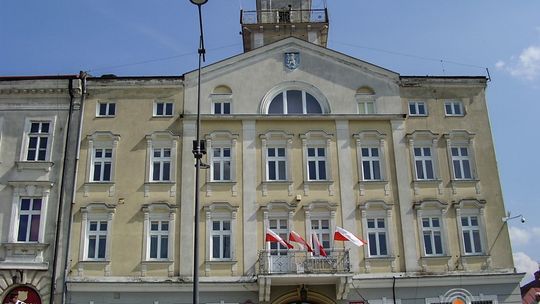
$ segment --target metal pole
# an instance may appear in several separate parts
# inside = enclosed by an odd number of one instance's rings
[[[195,174],[195,193],[194,228],[194,238],[193,261],[193,304],[199,304],[199,199],[200,201],[199,192],[199,183],[201,160],[203,154],[201,149],[200,132],[200,124],[201,88],[201,67],[202,63],[205,59],[205,54],[202,17],[201,5],[198,6],[200,33],[200,40],[198,52],[199,56],[198,67],[198,77],[197,106],[196,129],[196,143],[193,152],[195,160],[195,165],[196,169]]]

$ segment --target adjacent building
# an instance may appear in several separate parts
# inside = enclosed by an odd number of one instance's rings
[[[77,131],[80,124],[80,115],[81,81],[75,76],[56,76],[52,77],[0,77],[0,202],[0,292],[2,296],[2,303],[7,302],[9,293],[17,293],[20,300],[30,304],[61,302],[65,270],[67,230],[69,223],[70,207],[72,200],[74,171],[77,147]]]

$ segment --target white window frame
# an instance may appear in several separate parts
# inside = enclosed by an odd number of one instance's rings
[[[395,230],[394,232],[392,205],[381,201],[367,201],[364,205],[360,205],[360,207],[363,229],[363,238],[369,242],[369,232],[386,232],[386,241],[387,255],[370,255],[370,245],[364,246],[364,255],[369,258],[395,258],[394,247],[394,240]],[[376,228],[368,228],[368,220],[379,218],[384,219],[385,225],[384,229]],[[377,251],[381,251],[379,247]]]
[[[115,211],[115,207],[104,203],[91,203],[86,206],[81,208],[82,219],[81,226],[81,233],[80,252],[79,261],[95,261],[110,262],[110,255],[112,243],[112,223]],[[88,254],[89,238],[91,234],[89,230],[89,226],[91,221],[107,221],[107,227],[106,237],[105,258],[88,258]]]
[[[358,114],[363,115],[367,115],[376,114],[377,112],[376,100],[375,95],[367,94],[356,94],[355,97],[357,104],[358,108]]]
[[[333,228],[331,225],[332,222],[330,218],[325,216],[311,216],[310,222],[311,236],[316,235],[319,241],[325,250],[328,251],[333,249],[333,240],[332,235]],[[313,237],[311,243],[312,248],[316,248],[318,246],[314,242]],[[328,222],[328,227],[324,228],[323,222]],[[328,242],[327,246],[325,246],[325,239],[326,237]]]
[[[117,103],[113,101],[98,101],[96,105],[96,117],[115,117],[118,109],[117,108]],[[101,114],[101,105],[105,105],[105,114]],[[111,105],[114,105],[114,113],[110,113],[111,111]]]
[[[232,100],[232,93],[225,93],[217,94],[215,93],[210,96],[211,102],[211,108],[210,110],[211,114],[218,115],[231,115],[233,112],[232,105],[233,107]],[[230,105],[229,106],[229,113],[225,113],[225,109],[224,105],[226,104]],[[216,105],[219,104],[220,106],[220,111],[216,111]]]
[[[310,84],[299,81],[288,81],[279,84],[267,92],[263,98],[263,101],[260,107],[260,114],[265,115],[279,115],[277,114],[269,114],[270,105],[276,96],[286,91],[293,90],[297,90],[308,93],[313,96],[318,103],[321,108],[321,113],[295,114],[296,115],[322,115],[330,113],[330,107],[327,98],[321,93],[319,89],[314,86]],[[305,95],[303,92],[303,113],[307,112],[306,110]],[[286,115],[287,111],[287,105],[285,101],[283,103],[285,110],[282,115]]]
[[[42,224],[40,223],[44,221],[43,215],[41,210],[43,205],[43,201],[42,197],[21,197],[19,201],[18,211],[19,215],[17,222],[17,229],[16,227],[17,235],[17,242],[28,243],[35,243],[39,242],[39,234],[42,232],[40,231]],[[35,240],[31,240],[31,234],[34,216],[38,216],[39,220],[38,227],[37,226],[38,232]],[[22,222],[21,219],[22,216],[27,216],[26,225],[27,230],[23,240],[19,240],[19,236]],[[23,200],[29,200],[30,205],[28,210],[23,210],[22,208]],[[39,210],[34,210],[33,207],[36,200],[40,200],[40,206]]]
[[[334,136],[332,134],[328,134],[323,131],[309,131],[308,133],[300,135],[302,141],[304,176],[304,183],[315,182],[331,182],[333,179],[332,171],[331,169],[332,167],[330,163],[332,159],[331,154],[331,140]],[[316,179],[310,179],[309,170],[309,163],[313,161],[317,162],[324,161],[325,163],[325,171],[326,175],[325,178],[320,178],[318,171],[318,165],[316,166],[317,172]],[[322,148],[325,152],[325,156],[308,156],[308,149],[312,148],[316,149]]]
[[[486,254],[487,246],[486,232],[485,221],[485,201],[471,200],[463,200],[455,205],[456,211],[456,218],[459,231],[460,244],[461,252],[462,256],[481,256]],[[480,252],[472,251],[474,252],[466,252],[465,247],[465,240],[464,231],[472,231],[477,230],[479,234],[481,248]],[[477,217],[478,222],[477,229],[464,228],[462,225],[462,217],[473,217]]]
[[[176,184],[176,171],[177,147],[179,139],[179,136],[175,135],[168,131],[158,131],[146,136],[147,146],[146,171],[147,169],[146,178],[146,184],[158,184],[162,183],[169,184]],[[170,180],[162,180],[162,172],[160,172],[160,180],[153,180],[153,167],[154,161],[162,162],[163,161],[170,160]],[[166,158],[162,157],[158,158],[154,158],[154,149],[170,149],[170,157]],[[149,189],[145,189],[145,195],[148,195]],[[176,192],[171,190],[171,196]]]
[[[452,168],[454,175],[455,180],[469,180],[474,179],[473,175],[471,155],[470,154],[470,148],[467,146],[454,146],[450,147],[451,152],[451,156]],[[466,150],[467,155],[463,156],[463,150]],[[458,155],[454,155],[454,150],[456,150]],[[465,165],[465,163],[468,163],[468,169]],[[457,162],[457,168],[455,167]],[[469,177],[465,176],[469,174]]]
[[[413,204],[416,211],[416,216],[422,257],[427,257],[448,256],[448,240],[446,226],[446,219],[448,208],[448,204],[435,200],[428,200]],[[428,254],[426,248],[424,237],[424,231],[436,231],[440,232],[442,253],[438,254],[436,253]],[[432,229],[423,227],[423,218],[439,218],[439,225],[438,229]],[[432,244],[433,250],[435,247],[434,242]]]
[[[227,131],[216,131],[206,136],[207,164],[211,166],[207,171],[207,179],[206,179],[208,183],[236,182],[236,161],[237,155],[236,150],[238,135]],[[213,175],[215,158],[213,154],[215,148],[230,148],[230,159],[217,159],[221,162],[222,166],[224,164],[220,161],[230,161],[230,179],[224,180],[215,180]]]
[[[175,109],[173,101],[159,100],[155,100],[153,106],[153,117],[172,117],[174,114]],[[162,109],[162,113],[160,114],[158,113],[158,109],[161,104]],[[167,108],[168,110],[168,106],[170,106],[170,113],[168,113]]]
[[[462,101],[458,100],[448,100],[444,102],[444,106],[445,116],[450,117],[460,117],[465,115],[465,111],[464,106]],[[458,110],[459,108],[459,113],[456,112],[456,105]],[[451,111],[452,112],[448,112],[448,107],[450,107]]]
[[[149,178],[151,182],[170,182],[172,178],[171,175],[172,167],[171,169],[172,163],[172,152],[170,147],[162,147],[164,146],[154,144],[152,148],[151,155],[150,176]],[[159,169],[158,176],[155,176],[156,170],[156,164]],[[167,179],[164,172],[168,171],[168,177]],[[168,164],[168,170],[165,169]],[[156,153],[159,154],[156,157]]]
[[[408,103],[408,110],[409,116],[418,117],[423,117],[428,116],[428,111],[426,102],[422,100],[410,100]],[[423,106],[423,113],[420,113],[420,110]],[[414,109],[414,113],[410,110]]]
[[[86,183],[114,183],[115,179],[116,163],[116,157],[117,153],[118,143],[120,139],[120,135],[114,134],[108,131],[97,131],[92,134],[87,136],[88,145],[87,154],[88,152],[87,170]],[[110,181],[96,181],[93,179],[94,175],[95,163],[95,149],[112,149],[112,155],[110,159],[111,163]]]
[[[416,131],[411,134],[408,134],[407,137],[409,146],[411,165],[412,176],[414,181],[439,181],[440,179],[439,161],[437,145],[438,145],[438,139],[439,135],[428,131]],[[425,170],[425,160],[431,160],[433,173],[433,178],[427,178],[427,173],[425,178],[420,179],[418,175],[416,163],[417,160],[422,161],[424,172]],[[415,155],[415,148],[421,148],[423,152],[423,148],[430,148],[431,152],[431,157],[421,156],[420,157]]]
[[[21,162],[51,162],[52,150],[55,130],[56,116],[48,117],[27,117],[25,121],[25,125],[21,150],[20,159]],[[36,159],[38,156],[38,151],[36,151],[35,159],[31,160],[27,159],[30,141],[31,134],[46,134],[38,137],[47,137],[47,144],[45,156],[45,160],[40,160]],[[49,129],[48,133],[31,133],[31,127],[32,123],[43,123],[45,122],[49,123]]]
[[[415,179],[419,181],[430,180],[436,180],[436,175],[434,165],[434,149],[430,146],[419,145],[412,147],[414,160],[413,164],[415,173]],[[428,167],[431,167],[431,173],[432,177],[428,177],[429,173]],[[428,150],[430,155],[425,155]],[[421,155],[417,155],[417,149]],[[420,163],[420,168],[417,163]],[[419,173],[419,169],[422,171]],[[430,164],[430,166],[427,165]]]
[[[144,215],[144,231],[143,246],[144,250],[143,261],[173,261],[175,255],[174,253],[176,218],[176,214],[177,206],[162,202],[158,203],[146,204],[141,208]],[[168,229],[167,233],[156,233],[160,236],[168,236],[168,255],[165,259],[160,257],[154,258],[151,257],[151,238],[154,234],[151,230],[151,225],[153,221],[168,222]],[[169,269],[170,273],[174,269]],[[160,247],[158,245],[158,252]]]
[[[269,108],[272,102],[277,95],[282,95],[282,103],[283,109],[282,113],[266,113],[272,115],[288,115],[288,102],[287,91],[301,91],[302,107],[302,113],[293,113],[289,115],[292,115],[320,115],[324,114],[324,109],[323,105],[319,101],[316,96],[302,89],[294,88],[289,88],[274,95],[272,99],[269,104]],[[321,113],[307,113],[307,94],[311,95],[315,100],[321,109]]]
[[[357,167],[358,167],[359,181],[364,182],[387,181],[388,172],[387,174],[386,153],[386,135],[376,131],[363,131],[353,135],[356,141]],[[370,170],[373,175],[372,162],[375,160],[379,161],[379,168],[380,178],[368,178],[364,176],[364,162],[367,161],[371,164]],[[378,157],[364,157],[361,150],[366,148],[369,149],[377,148],[379,153]]]
[[[214,203],[211,205],[205,207],[206,221],[206,261],[236,261],[236,239],[237,215],[238,207],[225,203]],[[215,234],[213,231],[213,221],[230,221],[230,232],[226,235],[230,235],[230,258],[213,258],[213,237]]]
[[[45,229],[47,221],[47,212],[48,204],[52,183],[48,182],[39,182],[9,182],[9,185],[13,187],[13,192],[11,218],[11,223],[8,236],[8,242],[13,243],[23,243],[27,244],[36,243],[45,243]],[[20,222],[20,216],[21,212],[20,207],[21,200],[25,198],[38,198],[42,200],[40,214],[39,232],[37,241],[27,241],[21,242],[17,241]]]
[[[317,231],[312,228],[312,220],[329,220],[329,234],[330,238],[329,241],[330,247],[325,249],[328,255],[333,250],[334,246],[333,240],[333,236],[335,231],[336,221],[336,214],[337,206],[328,202],[315,202],[308,205],[303,206],[305,221],[306,241],[310,244],[314,243],[313,237],[313,233],[320,233],[325,231],[321,230]],[[318,234],[319,240],[322,245],[322,240]]]
[[[214,143],[214,144],[209,151],[211,155],[212,160],[210,165],[211,182],[228,182],[232,181],[232,161],[233,157],[232,152],[232,148],[227,144],[222,144]],[[226,169],[228,166],[228,176],[226,176]],[[216,175],[216,167],[218,167],[217,177]],[[215,155],[217,151],[219,155]]]
[[[478,174],[476,170],[476,162],[474,144],[474,134],[466,131],[453,131],[450,133],[445,135],[447,150],[447,154],[450,172],[452,181],[474,181],[478,179]],[[465,158],[462,157],[458,158],[454,157],[452,153],[452,148],[467,148],[468,154],[467,160],[469,161],[470,172],[471,176],[470,178],[460,178],[456,177],[456,173],[454,169],[454,160],[460,161],[460,165],[462,165],[462,162]]]
[[[113,151],[112,147],[108,148],[100,147],[93,147],[92,152],[91,150],[92,156],[91,164],[90,181],[93,182],[112,182]],[[95,180],[96,166],[98,163],[100,166],[100,178]],[[107,180],[104,179],[106,168],[105,170],[107,164],[109,164],[109,179]],[[99,157],[95,154],[100,150],[102,155],[103,156]],[[110,157],[105,156],[110,149]]]
[[[288,194],[293,196],[292,179],[292,143],[293,135],[282,131],[269,131],[259,136],[261,140],[261,155],[262,159],[261,166],[262,192],[263,196],[268,195],[268,183],[283,183],[288,184]],[[285,147],[285,158],[286,180],[269,180],[268,165],[269,160],[267,150],[269,148],[276,148]]]

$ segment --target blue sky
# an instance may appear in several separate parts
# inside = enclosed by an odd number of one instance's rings
[[[492,80],[488,85],[487,98],[506,207],[513,215],[522,214],[528,219],[524,225],[518,219],[509,222],[516,267],[521,271],[534,272],[540,259],[540,222],[535,216],[540,213],[540,198],[536,192],[540,179],[539,135],[536,122],[540,108],[540,0],[507,1],[497,0],[456,0],[452,1],[426,0],[393,1],[387,0],[314,0],[315,5],[323,6],[326,1],[330,17],[329,48],[406,75],[485,75],[488,67]],[[128,1],[95,0],[91,1],[56,0],[0,0],[0,76],[76,74],[81,70],[89,71],[93,75],[110,74],[135,76],[140,75],[180,75],[195,68],[197,61],[198,31],[197,10],[188,0]],[[239,19],[239,10],[253,8],[255,0],[210,0],[203,8],[208,64],[242,52]]]

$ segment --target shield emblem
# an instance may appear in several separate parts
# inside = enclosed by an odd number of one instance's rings
[[[291,70],[297,69],[300,63],[300,56],[299,52],[286,52],[284,58],[284,63],[287,68]]]
[[[28,297],[28,291],[24,291],[20,290],[18,292],[18,300],[22,301],[26,301]]]

